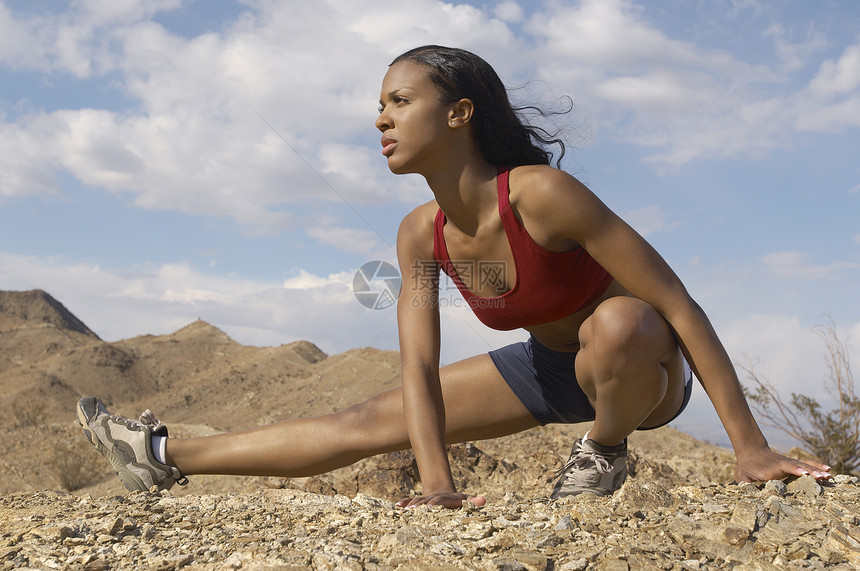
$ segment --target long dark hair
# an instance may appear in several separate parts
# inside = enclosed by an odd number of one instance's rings
[[[511,167],[534,164],[550,164],[554,157],[553,152],[547,148],[555,144],[560,148],[555,164],[558,168],[565,153],[565,143],[554,134],[540,127],[524,123],[519,113],[528,110],[547,116],[541,109],[533,106],[513,107],[508,97],[506,88],[492,67],[480,57],[465,50],[434,45],[427,45],[410,50],[397,57],[390,65],[403,61],[410,61],[427,67],[429,77],[441,92],[441,100],[444,105],[466,98],[472,101],[475,109],[471,121],[479,149],[487,162],[498,167]]]

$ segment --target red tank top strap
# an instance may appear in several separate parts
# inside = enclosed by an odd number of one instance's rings
[[[500,167],[497,178],[497,187],[499,212],[512,253],[513,259],[519,276],[520,270],[519,266],[524,255],[523,248],[527,251],[541,249],[533,240],[520,221],[515,215],[510,200],[509,169]]]
[[[434,221],[434,228],[433,251],[434,258],[437,262],[442,263],[449,261],[447,249],[444,239],[443,230],[446,220],[443,212],[440,207],[437,211]]]

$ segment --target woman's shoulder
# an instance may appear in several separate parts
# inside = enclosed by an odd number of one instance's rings
[[[575,177],[564,171],[548,165],[526,165],[511,169],[509,177],[510,200],[517,210],[533,213],[537,215],[546,212],[551,212],[581,197],[583,192],[589,193],[585,186]]]
[[[436,214],[440,208],[434,199],[417,207],[404,217],[400,225],[397,239],[399,248],[407,245],[411,248],[418,248],[424,250],[429,247],[432,253],[434,225]]]
[[[420,205],[415,208],[403,218],[401,226],[408,225],[411,227],[425,227],[429,225],[432,227],[439,208],[438,204],[435,199]]]

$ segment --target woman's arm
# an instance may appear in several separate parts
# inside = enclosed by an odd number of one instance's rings
[[[397,251],[402,279],[397,311],[401,359],[404,414],[407,429],[422,480],[423,496],[401,500],[397,506],[409,508],[427,504],[458,508],[471,496],[457,493],[449,463],[445,435],[445,412],[439,375],[440,332],[438,298],[438,266],[433,257],[433,217],[435,209],[424,205],[403,219],[397,238]],[[484,503],[480,497],[475,503]]]
[[[580,244],[632,295],[650,304],[663,316],[675,332],[682,350],[705,389],[728,434],[738,458],[736,481],[766,480],[811,472],[818,477],[827,477],[825,465],[809,462],[802,462],[774,454],[770,449],[749,408],[733,365],[704,311],[692,299],[678,277],[665,261],[648,243],[572,176],[553,169],[535,170],[529,189],[534,195],[525,205],[524,217],[533,218],[541,211],[546,241],[558,243],[568,240]]]

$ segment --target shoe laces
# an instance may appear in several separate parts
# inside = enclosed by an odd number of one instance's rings
[[[595,450],[585,446],[585,442],[579,441],[576,446],[576,450],[571,455],[568,461],[562,468],[557,471],[557,477],[564,474],[564,480],[565,484],[576,486],[588,485],[594,483],[596,475],[608,473],[613,468],[606,456]]]
[[[116,415],[111,415],[115,422],[121,423],[132,429],[149,428],[154,434],[162,424],[156,417],[151,410],[147,409],[140,415],[138,420]]]
[[[156,417],[154,413],[150,409],[146,409],[139,417],[139,422],[145,426],[149,427],[154,428],[160,425],[161,423]]]

